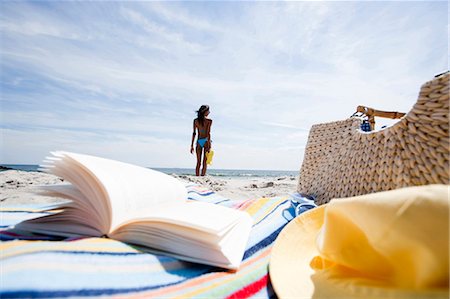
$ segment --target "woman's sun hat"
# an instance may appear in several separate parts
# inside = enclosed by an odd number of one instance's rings
[[[327,204],[303,213],[288,224],[279,235],[272,250],[269,270],[272,284],[277,295],[282,298],[449,298],[449,213],[450,187],[446,185],[428,185],[417,187],[411,187],[349,198],[334,200]]]

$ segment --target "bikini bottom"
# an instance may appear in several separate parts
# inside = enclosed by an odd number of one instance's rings
[[[208,138],[201,138],[203,139],[198,139],[197,141],[201,148],[203,148],[205,144],[208,140]]]

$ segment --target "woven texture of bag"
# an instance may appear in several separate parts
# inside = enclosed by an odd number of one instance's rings
[[[361,119],[357,118],[351,118],[346,120],[314,125],[310,131],[303,161],[301,168],[297,192],[315,196],[317,204],[325,204],[333,198],[348,197],[410,186],[440,183],[449,185],[449,149],[450,145],[449,130],[449,87],[450,73],[447,72],[422,85],[417,102],[409,113],[398,122],[392,126],[383,130],[368,133],[360,131]]]

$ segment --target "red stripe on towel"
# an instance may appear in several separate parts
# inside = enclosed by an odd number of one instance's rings
[[[248,285],[234,293],[225,298],[230,299],[234,299],[247,298],[255,294],[262,289],[262,288],[267,286],[268,279],[268,275],[267,274],[260,279]]]

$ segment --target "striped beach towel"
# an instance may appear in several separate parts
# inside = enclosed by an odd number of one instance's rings
[[[291,196],[253,199],[241,201],[229,200],[201,186],[192,184],[187,186],[190,200],[204,201],[246,211],[252,216],[254,222],[242,264],[238,271],[234,272],[215,267],[181,261],[174,258],[153,254],[149,249],[104,238],[58,239],[51,237],[15,231],[12,227],[19,222],[45,214],[43,205],[8,207],[3,206],[0,211],[1,227],[0,237],[1,267],[0,298],[27,298],[90,297],[105,296],[135,298],[163,297],[168,298],[240,298],[248,297],[269,298],[274,296],[268,274],[268,265],[272,244],[281,230],[296,215],[291,203]]]

